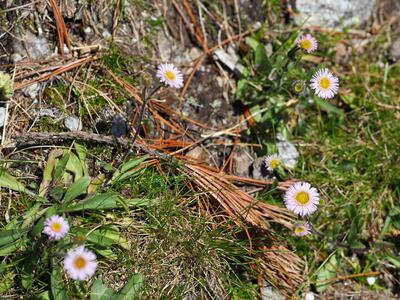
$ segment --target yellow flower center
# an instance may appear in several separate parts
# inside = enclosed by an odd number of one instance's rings
[[[295,228],[295,233],[299,234],[300,233],[304,232],[305,230],[306,229],[302,226],[299,226]]]
[[[296,83],[294,89],[295,87],[295,91],[298,93],[300,93],[303,89],[303,84],[301,83]]]
[[[301,42],[300,44],[301,48],[302,48],[306,50],[310,49],[312,47],[312,43],[311,40],[306,39],[302,41]]]
[[[86,259],[81,256],[78,256],[74,261],[74,266],[78,269],[82,269],[86,266],[87,262]]]
[[[276,159],[274,159],[270,161],[270,166],[275,169],[276,168],[279,166],[280,162],[280,160]]]
[[[165,76],[168,80],[172,81],[176,79],[176,76],[174,72],[169,70],[165,72]]]
[[[329,79],[330,78],[324,77],[320,79],[319,83],[320,87],[324,89],[328,89],[329,88],[331,84]]]
[[[53,232],[57,232],[57,233],[61,231],[62,230],[62,226],[61,223],[57,222],[55,222],[51,224],[51,228]]]
[[[303,205],[307,204],[310,200],[309,194],[307,192],[301,191],[302,192],[298,192],[295,197],[296,201]]]

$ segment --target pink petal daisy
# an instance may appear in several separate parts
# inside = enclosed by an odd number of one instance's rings
[[[301,216],[305,216],[306,215],[311,214],[317,210],[317,206],[319,203],[319,195],[318,191],[314,188],[307,182],[298,182],[289,187],[289,188],[286,192],[284,198],[285,204],[288,210],[292,211],[297,214]]]
[[[299,47],[310,53],[316,50],[318,46],[318,42],[317,41],[312,35],[308,34],[306,35],[301,35],[297,41],[298,48]]]
[[[64,218],[57,215],[53,215],[45,220],[44,225],[43,233],[44,233],[49,236],[50,239],[59,240],[67,235],[67,234],[69,230],[69,225],[67,221]]]
[[[82,246],[69,251],[65,257],[64,262],[64,268],[67,274],[71,279],[76,280],[86,280],[93,276],[96,270],[97,266],[96,255],[91,251]]]
[[[160,66],[159,64],[157,71],[156,76],[160,81],[173,88],[181,88],[183,85],[183,76],[181,72],[172,64],[161,64]]]
[[[326,99],[333,98],[338,91],[339,87],[339,79],[332,74],[329,70],[325,68],[318,71],[312,76],[311,83],[311,87],[319,97]]]
[[[305,221],[303,222],[301,222],[294,225],[294,232],[293,230],[294,235],[299,236],[303,236],[307,235],[311,233],[311,227],[309,223]]]

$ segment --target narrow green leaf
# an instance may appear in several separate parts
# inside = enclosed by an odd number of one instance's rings
[[[12,230],[8,230],[0,231],[0,246],[3,246],[12,242],[18,239],[24,234],[26,233],[26,230],[22,229],[10,229]]]
[[[61,269],[55,260],[54,259],[52,263],[53,267],[51,277],[51,292],[54,300],[64,300],[69,299],[68,295],[67,294],[64,282],[62,276]]]
[[[83,201],[75,205],[70,205],[63,209],[62,210],[66,212],[68,212],[90,210],[109,209],[118,207],[118,201],[120,196],[116,193],[112,192],[107,192],[109,193],[100,194],[96,195],[93,197]]]
[[[27,190],[26,189],[16,178],[15,178],[3,169],[0,169],[0,187],[8,188],[15,191],[26,193],[32,195],[34,194]]]
[[[139,294],[144,282],[144,278],[142,274],[137,274],[132,276],[122,290],[115,299],[116,300],[130,300],[137,299],[139,298]]]
[[[122,247],[122,248],[129,249],[129,245],[127,240],[121,236],[121,234],[117,231],[113,229],[109,228],[101,228],[91,232],[87,237],[87,240],[94,243],[104,247],[108,247],[112,245],[118,245]]]
[[[149,157],[147,154],[136,159],[131,160],[123,164],[119,170],[115,172],[110,182],[110,184],[112,184],[118,181],[122,181],[123,180],[134,176],[139,175],[139,173],[143,171],[143,169],[139,168],[139,165]]]
[[[66,166],[70,156],[69,153],[65,153],[58,162],[55,167],[53,179],[58,181],[62,178],[66,168]]]
[[[317,97],[314,97],[315,102],[320,106],[320,108],[324,110],[325,111],[336,114],[344,118],[345,117],[345,113],[340,109],[328,102]]]
[[[90,300],[108,300],[113,298],[114,297],[114,293],[112,289],[108,288],[107,286],[103,284],[102,280],[99,278],[93,283],[90,298]]]
[[[88,176],[83,176],[77,180],[69,187],[64,196],[64,204],[68,203],[80,195],[85,194],[90,183],[90,177]]]

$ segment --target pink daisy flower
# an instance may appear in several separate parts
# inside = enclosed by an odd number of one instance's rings
[[[332,74],[329,70],[325,68],[318,71],[312,76],[311,83],[311,87],[319,97],[326,99],[333,98],[338,91],[339,87],[339,79]]]
[[[299,47],[310,53],[316,50],[318,46],[318,42],[317,41],[312,35],[308,34],[306,35],[301,35],[297,41],[298,48]]]
[[[311,227],[309,223],[305,221],[303,222],[301,222],[294,225],[294,229],[293,232],[295,236],[303,236],[307,235],[311,233]]]
[[[91,251],[82,246],[69,251],[65,257],[64,262],[64,268],[68,276],[69,277],[74,280],[86,280],[93,276],[96,270],[97,266],[96,255]]]
[[[319,195],[318,191],[314,188],[307,182],[298,182],[289,187],[289,188],[286,192],[284,198],[285,204],[288,210],[292,211],[297,214],[301,216],[305,216],[306,215],[311,214],[317,210],[317,206],[319,203]]]
[[[160,66],[159,64],[157,71],[156,76],[160,81],[173,88],[181,88],[183,85],[183,76],[181,72],[172,64],[161,64]]]
[[[67,234],[69,230],[69,225],[67,221],[64,218],[57,215],[53,215],[45,220],[44,225],[43,233],[44,233],[49,236],[50,239],[59,240],[67,235]]]

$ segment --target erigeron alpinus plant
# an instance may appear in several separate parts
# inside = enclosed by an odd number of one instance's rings
[[[246,66],[238,83],[237,92],[237,98],[244,104],[244,109],[253,114],[256,125],[251,128],[248,134],[264,145],[261,151],[269,153],[275,152],[274,141],[278,132],[288,138],[295,128],[299,129],[306,122],[303,122],[302,110],[306,109],[315,110],[315,106],[332,113],[344,114],[329,101],[338,93],[339,79],[322,64],[315,63],[323,56],[318,50],[318,40],[310,34],[293,33],[289,38],[282,42],[277,39],[272,40],[264,34],[263,29],[246,38],[245,42],[249,49],[243,58],[243,62]],[[271,53],[267,53],[266,46],[267,42],[270,49]]]

